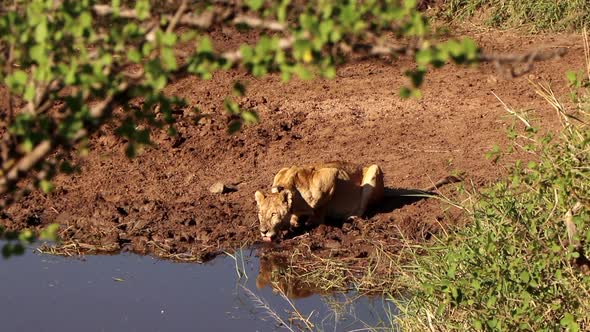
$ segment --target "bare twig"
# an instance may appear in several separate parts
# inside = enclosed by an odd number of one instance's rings
[[[14,58],[14,44],[12,44],[8,47],[1,44],[2,48],[0,50],[0,55],[4,56],[5,51],[7,53],[5,56],[6,61],[3,62],[4,66],[4,70],[6,74],[10,73],[13,64]],[[7,103],[8,101],[8,113],[7,124],[11,124],[14,116],[14,98],[12,93],[10,89],[7,89],[8,98]]]
[[[58,92],[63,89],[64,85],[63,81],[55,80],[48,83],[34,81],[35,89],[35,96],[34,100],[30,101],[25,108],[25,111],[32,114],[40,114],[45,112],[51,108],[54,104],[54,101],[49,99],[51,95]]]
[[[20,159],[9,171],[5,176],[0,179],[0,193],[4,193],[8,191],[14,183],[18,181],[23,174],[27,172],[35,166],[39,161],[43,159],[51,152],[53,145],[50,140],[45,140],[39,144],[29,153]]]
[[[428,192],[430,192],[436,190],[441,187],[448,184],[460,182],[463,180],[459,176],[449,175],[439,180],[435,183],[428,187],[421,189],[421,191]]]
[[[232,51],[229,51],[222,53],[221,57],[233,63],[241,60],[243,56],[242,55],[240,51],[241,50],[236,50]],[[295,37],[289,37],[285,38],[281,38],[279,41],[278,45],[279,49],[284,50],[286,50],[291,49],[295,41]]]
[[[210,28],[216,21],[220,21],[233,15],[226,14],[230,11],[223,11],[215,9],[206,11],[198,15],[188,13],[184,14],[187,8],[187,1],[183,1],[174,16],[167,15],[162,17],[170,21],[168,32],[172,31],[174,26],[179,25],[189,26],[204,29]],[[286,30],[286,26],[278,21],[263,19],[257,17],[246,15],[238,15],[232,20],[232,24],[237,25],[243,24],[253,28],[260,28],[275,31],[282,31]],[[93,6],[93,12],[98,16],[104,16],[115,15],[115,11],[111,6],[98,4]],[[116,16],[127,19],[139,19],[134,9],[124,8],[120,8]]]
[[[567,52],[566,48],[561,47],[553,50],[535,50],[529,53],[517,54],[489,53],[487,54],[482,52],[479,56],[479,60],[482,62],[497,62],[501,64],[524,63],[531,61],[544,61],[563,56]]]
[[[481,53],[478,57],[479,62],[492,62],[499,71],[502,67],[511,66],[518,64],[524,64],[523,68],[519,70],[513,67],[509,67],[510,75],[512,78],[521,76],[531,71],[533,67],[534,62],[544,61],[562,57],[568,50],[562,47],[551,50],[542,50],[540,49],[534,50],[528,53],[518,54],[491,54]]]
[[[232,23],[236,25],[244,24],[252,28],[260,28],[269,30],[274,31],[286,31],[286,26],[278,21],[268,20],[261,19],[257,17],[241,15],[233,19]]]
[[[174,16],[171,20],[166,30],[167,34],[173,32],[178,22],[186,10],[187,8],[187,0],[183,0]]]
[[[170,14],[162,17],[172,23],[174,19],[175,24],[190,26],[197,28],[205,29],[210,28],[214,21],[215,13],[209,10],[198,15],[190,14],[186,14],[180,15],[176,18]],[[94,14],[98,16],[106,16],[115,15],[115,10],[110,6],[97,4],[92,7]],[[117,14],[119,17],[127,19],[140,19],[134,9],[120,8]],[[180,11],[177,11],[178,14]]]
[[[570,122],[568,116],[563,105],[557,98],[550,85],[544,85],[540,83],[533,83],[537,89],[534,91],[539,95],[545,99],[555,110],[559,118],[561,124],[565,127],[570,127]]]
[[[428,326],[431,332],[435,332],[436,331],[433,326],[432,322],[432,318],[433,318],[431,313],[429,312],[431,311],[426,310],[426,314],[427,318]]]
[[[274,289],[278,290],[282,298],[289,304],[293,311],[294,316],[295,315],[296,319],[302,322],[309,331],[313,330],[314,326],[314,325],[309,319],[313,313],[313,310],[308,317],[303,316],[299,310],[298,310],[294,304],[285,293],[282,288],[278,286],[277,287],[276,283]]]
[[[495,96],[502,105],[507,112],[512,115],[516,117],[522,122],[524,123],[524,124],[527,128],[531,128],[532,127],[530,123],[522,116],[516,112],[512,110],[492,91],[491,93]]]
[[[265,310],[270,317],[274,319],[277,323],[281,325],[290,331],[294,332],[293,328],[282,319],[264,300],[259,297],[246,287],[242,285],[240,285],[248,297],[260,308]]]
[[[500,70],[504,67],[508,66],[513,66],[517,64],[524,64],[524,68],[520,70],[510,67],[510,75],[512,78],[521,76],[531,71],[535,62],[549,60],[563,56],[567,52],[566,48],[558,48],[550,50],[537,49],[528,53],[516,54],[505,54],[479,53],[474,61],[479,62],[491,62],[495,64],[497,69]],[[370,56],[393,55],[412,55],[421,50],[422,46],[402,45],[395,45],[387,43],[377,42],[376,44],[366,43],[359,43],[352,45],[351,49],[357,51],[364,51]]]
[[[584,53],[586,64],[586,79],[590,79],[590,44],[588,36],[588,34],[586,26],[584,26],[583,29],[583,36],[584,44],[583,42],[584,48]]]
[[[115,14],[115,9],[108,5],[102,5],[98,4],[93,6],[93,11],[96,15],[101,16],[107,16]],[[137,15],[134,9],[132,9],[120,8],[117,13],[117,16],[122,18],[131,19],[137,19]]]
[[[9,191],[13,185],[26,175],[32,168],[44,159],[55,149],[56,145],[62,140],[57,135],[49,139],[43,141],[33,148],[33,150],[22,157],[9,169],[4,176],[0,178],[0,195]],[[101,120],[109,114],[113,109],[119,96],[125,95],[130,87],[130,83],[124,82],[119,85],[117,93],[109,96],[99,103],[93,106],[90,111],[91,117],[97,120]],[[73,145],[81,139],[87,136],[97,129],[97,127],[87,127],[79,130],[72,141],[64,145]]]

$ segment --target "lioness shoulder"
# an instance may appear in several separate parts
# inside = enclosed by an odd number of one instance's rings
[[[299,226],[301,217],[306,217],[312,223],[323,223],[325,217],[341,218],[362,217],[369,205],[374,204],[382,199],[384,190],[382,169],[377,165],[371,165],[367,167],[362,167],[354,164],[341,162],[331,162],[322,164],[306,166],[293,166],[282,169],[275,175],[270,193],[264,194],[260,191],[255,192],[255,198],[257,203],[261,234],[264,241],[271,241],[281,230],[288,229],[290,225],[295,227]]]

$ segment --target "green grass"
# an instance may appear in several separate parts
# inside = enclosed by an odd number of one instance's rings
[[[537,162],[517,163],[511,176],[480,192],[471,194],[475,203],[467,207],[471,221],[468,225],[415,250],[406,251],[405,256],[413,256],[412,264],[408,266],[397,282],[408,287],[412,296],[403,306],[404,314],[398,321],[403,330],[461,331],[474,330],[499,331],[559,331],[590,331],[590,263],[585,257],[590,251],[590,151],[589,102],[590,90],[587,78],[582,80],[585,74],[570,73],[569,77],[575,106],[569,108],[559,101],[547,86],[538,85],[538,94],[546,99],[555,109],[563,125],[561,133],[554,135],[540,135],[536,129],[528,127],[523,131],[511,130],[509,136],[514,140],[514,147],[536,155]]]
[[[548,31],[579,30],[590,22],[590,3],[586,0],[474,0],[450,0],[445,5],[443,12],[444,17],[453,21],[462,21],[477,16],[482,17],[485,23],[495,27],[504,28],[509,28],[525,26],[533,32]]]

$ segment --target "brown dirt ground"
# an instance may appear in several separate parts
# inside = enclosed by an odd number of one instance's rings
[[[584,67],[581,37],[571,34],[526,36],[511,32],[472,30],[461,34],[471,36],[486,49],[501,52],[527,51],[540,47],[566,47],[570,50],[564,58],[536,64],[534,71],[526,76],[509,80],[498,74],[491,64],[470,68],[451,65],[427,75],[422,100],[401,100],[396,93],[407,82],[403,72],[412,63],[403,59],[394,63],[387,59],[360,60],[341,67],[335,80],[292,81],[283,85],[277,76],[255,79],[238,70],[216,73],[211,81],[186,78],[169,86],[166,91],[186,98],[191,107],[197,107],[207,116],[196,123],[190,111],[178,115],[179,138],[169,139],[165,133],[155,132],[153,139],[157,145],[131,161],[124,154],[125,142],[113,135],[112,128],[106,128],[90,142],[91,153],[85,158],[77,158],[82,174],[60,175],[55,179],[56,190],[48,195],[35,191],[5,212],[0,223],[12,228],[37,227],[53,222],[62,224],[61,235],[64,240],[107,250],[127,250],[173,258],[205,260],[224,250],[255,245],[277,252],[289,248],[320,257],[356,258],[365,262],[372,254],[375,243],[394,251],[398,238],[424,239],[441,226],[453,224],[460,220],[459,211],[435,199],[412,201],[399,199],[387,202],[369,218],[338,226],[323,225],[297,237],[271,245],[260,244],[254,197],[255,190],[269,188],[274,173],[284,166],[333,160],[382,165],[388,188],[423,188],[454,171],[465,172],[465,184],[477,188],[506,174],[512,157],[493,162],[484,157],[494,144],[507,145],[505,130],[513,121],[494,96],[493,91],[508,104],[520,110],[528,110],[546,129],[556,125],[557,116],[547,103],[537,96],[529,80],[552,82],[557,95],[565,95],[564,72],[569,69]],[[262,122],[231,136],[226,133],[228,118],[221,104],[236,78],[247,84],[247,95],[240,100],[241,106],[256,109]],[[253,36],[233,37],[231,33],[215,32],[213,36],[220,48],[232,48]],[[207,189],[217,181],[237,185],[237,191],[225,194],[213,194]],[[454,186],[450,185],[442,190],[448,193]]]

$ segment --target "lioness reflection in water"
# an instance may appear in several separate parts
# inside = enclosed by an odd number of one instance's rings
[[[256,285],[259,290],[267,286],[272,288],[275,293],[282,293],[289,298],[294,299],[309,297],[314,294],[320,293],[319,289],[301,281],[297,277],[290,273],[288,273],[288,265],[285,259],[280,257],[264,256],[260,258],[259,274],[256,279]]]

